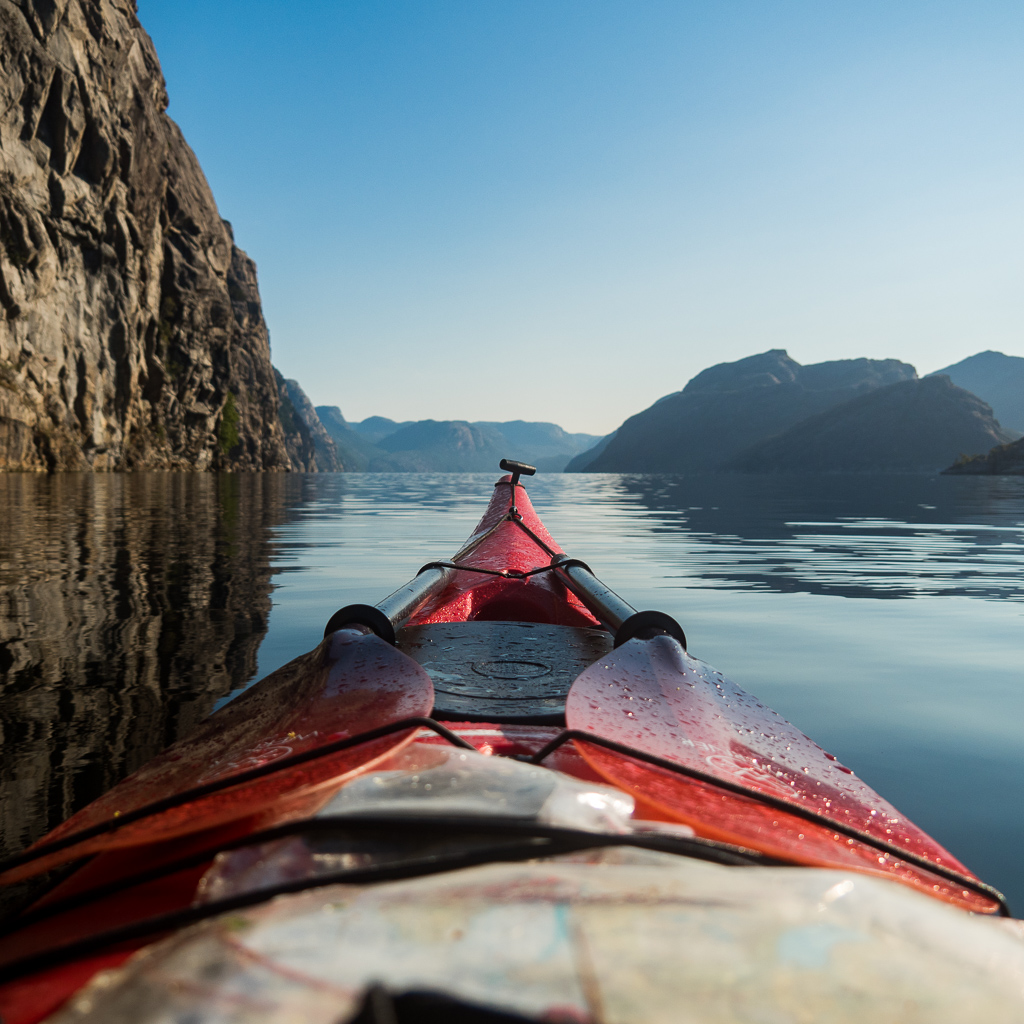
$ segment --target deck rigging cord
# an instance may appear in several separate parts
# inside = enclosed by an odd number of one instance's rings
[[[582,730],[564,730],[537,753],[519,758],[537,765],[567,741],[589,742],[665,770],[753,800],[794,815],[860,842],[919,869],[940,877],[996,903],[1001,916],[1012,916],[1003,894],[988,884],[936,863],[854,827],[844,824],[813,810],[631,747]],[[476,751],[474,746],[434,719],[417,716],[408,718],[230,776],[185,791],[141,807],[62,838],[27,850],[0,863],[0,871],[10,870],[100,835],[110,833],[126,825],[209,795],[384,736],[418,726],[429,729],[457,747]]]
[[[0,861],[0,874],[68,848],[95,837],[115,831],[124,826],[229,788],[256,780],[403,730],[420,727],[433,731],[457,747],[476,751],[473,745],[435,720],[421,716],[413,716],[262,765],[255,768],[206,783],[158,800],[55,840],[32,847],[19,854]]]
[[[534,754],[521,758],[529,763],[539,764],[565,743],[571,741],[587,742],[651,765],[747,798],[822,826],[890,855],[906,863],[984,896],[997,904],[1000,916],[1012,917],[1005,895],[988,884],[946,867],[855,827],[845,824],[811,809],[710,774],[582,730],[566,729]]]

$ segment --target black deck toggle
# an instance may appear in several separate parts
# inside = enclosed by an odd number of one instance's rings
[[[514,495],[514,489],[519,481],[520,475],[533,476],[536,472],[536,468],[527,464],[513,460],[502,458],[499,464],[501,469],[512,473],[511,487]]]
[[[521,474],[531,476],[536,473],[536,468],[527,464],[503,458],[499,464],[500,468],[512,474],[510,482],[511,502],[507,519],[521,521],[522,518],[516,506],[515,495],[515,490]]]

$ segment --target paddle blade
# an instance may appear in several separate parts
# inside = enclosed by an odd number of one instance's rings
[[[39,844],[53,841],[175,794],[410,717],[429,715],[433,704],[433,685],[427,673],[415,662],[374,635],[342,629],[324,639],[318,647],[275,672],[211,716],[194,735],[175,744],[42,839]],[[6,873],[0,880],[13,881],[87,853],[167,839],[208,828],[236,818],[257,815],[262,828],[287,815],[291,806],[317,788],[334,784],[396,751],[412,739],[413,727],[205,797],[133,823]]]
[[[588,732],[811,811],[894,846],[891,854],[758,800],[659,768],[586,742],[576,741],[582,755],[602,776],[706,837],[740,844],[795,863],[865,871],[896,878],[929,893],[986,913],[996,910],[996,903],[902,861],[899,849],[970,876],[961,863],[818,745],[711,667],[691,657],[669,636],[646,641],[631,640],[587,669],[575,680],[566,702],[567,727]]]

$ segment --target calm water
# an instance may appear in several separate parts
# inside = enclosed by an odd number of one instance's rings
[[[637,607],[662,608],[683,622],[694,654],[712,663],[819,741],[985,878],[1005,891],[1018,914],[1024,910],[1024,479],[895,477],[762,478],[553,475],[528,482],[533,502],[558,541]],[[0,715],[3,766],[0,806],[3,851],[18,849],[138,766],[236,691],[316,644],[329,615],[344,603],[379,600],[427,561],[452,554],[479,518],[496,475],[201,476],[141,473],[133,476],[0,476]]]

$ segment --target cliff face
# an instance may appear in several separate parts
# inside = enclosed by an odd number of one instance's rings
[[[737,361],[713,366],[694,377],[682,391],[666,396],[644,411],[628,419],[586,465],[573,464],[572,470],[596,472],[682,472],[715,471],[752,444],[781,433],[802,420],[881,387],[916,377],[914,367],[896,360],[846,359],[802,366],[781,350],[773,350]]]
[[[288,469],[289,461],[278,416],[278,399],[253,262],[235,246],[230,226],[222,220],[195,156],[165,112],[168,100],[156,53],[128,0],[0,0],[0,469]]]
[[[932,376],[921,379],[904,381],[869,392],[805,420],[774,438],[758,443],[727,464],[726,468],[749,472],[802,472],[939,471],[961,453],[982,452],[1011,438],[993,417],[991,408],[978,397],[952,383],[947,376]]]
[[[286,444],[293,467],[310,472],[336,472],[344,469],[334,441],[319,418],[313,405],[297,381],[293,379],[286,379],[275,369],[280,402],[279,418],[284,431]]]

